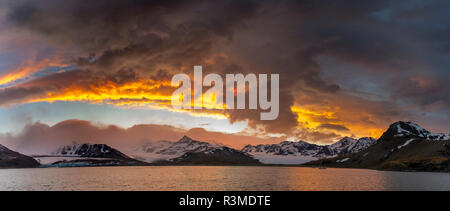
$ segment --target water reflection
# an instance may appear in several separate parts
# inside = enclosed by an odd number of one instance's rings
[[[380,171],[353,169],[326,169],[291,167],[236,167],[214,166],[167,166],[163,167],[106,167],[72,168],[22,169],[0,169],[0,190],[450,190],[450,174],[443,173],[384,172]]]

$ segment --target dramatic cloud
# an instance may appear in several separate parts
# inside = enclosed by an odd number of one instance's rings
[[[319,143],[328,143],[344,136],[379,136],[390,122],[401,120],[415,121],[428,128],[440,130],[450,128],[444,120],[450,117],[449,37],[450,33],[448,9],[450,5],[449,1],[393,1],[389,0],[369,1],[351,0],[344,3],[331,0],[319,1],[308,0],[284,1],[234,1],[230,0],[208,1],[196,0],[192,1],[106,0],[93,1],[73,0],[66,1],[46,0],[37,2],[28,0],[0,2],[0,30],[7,35],[0,36],[0,43],[5,44],[10,54],[21,52],[23,59],[0,70],[0,107],[37,102],[74,101],[122,106],[170,109],[170,96],[174,88],[169,83],[172,75],[183,72],[192,75],[194,65],[203,65],[204,73],[276,73],[280,74],[280,117],[274,121],[260,121],[258,110],[191,111],[194,116],[200,113],[219,115],[233,122],[246,120],[250,128],[261,133],[281,134]],[[48,67],[58,67],[53,71],[44,70]]]
[[[13,104],[17,104],[33,102],[46,101],[50,102],[57,101],[85,101],[93,103],[102,103],[108,100],[121,102],[145,100],[152,101],[161,101],[166,104],[170,103],[171,95],[175,88],[170,85],[170,81],[156,81],[151,79],[145,80],[139,78],[138,74],[132,70],[123,70],[110,74],[93,74],[89,71],[80,71],[76,70],[55,74],[34,80],[15,86],[6,88],[0,91],[1,105],[6,106]]]

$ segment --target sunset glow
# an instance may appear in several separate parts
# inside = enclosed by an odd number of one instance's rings
[[[403,14],[423,14],[415,11],[423,7],[411,8],[399,3],[394,6],[381,5],[364,6],[359,13],[337,4],[329,22],[317,17],[330,14],[319,5],[292,1],[274,2],[220,2],[218,6],[208,2],[183,3],[176,6],[169,4],[143,4],[141,9],[123,2],[106,9],[99,3],[87,8],[73,1],[68,7],[58,1],[38,6],[24,1],[23,5],[12,2],[1,4],[0,18],[1,30],[5,32],[0,38],[0,43],[4,48],[0,57],[0,115],[14,115],[14,133],[19,133],[20,129],[43,121],[50,125],[70,119],[92,120],[88,109],[97,109],[95,120],[98,124],[120,120],[115,126],[128,127],[139,124],[154,124],[167,125],[182,129],[195,128],[224,133],[240,133],[243,145],[253,136],[262,137],[261,142],[277,142],[281,139],[296,141],[303,140],[322,145],[336,142],[346,136],[355,138],[364,137],[379,138],[391,123],[400,120],[417,122],[434,131],[444,131],[448,128],[449,108],[448,58],[441,48],[434,47],[448,41],[436,35],[444,33],[440,27],[432,24],[425,30],[420,18]],[[221,95],[207,91],[212,87],[204,86],[201,94],[182,105],[186,96],[172,94],[180,87],[170,83],[175,74],[187,74],[194,84],[194,66],[203,66],[203,75],[216,74],[222,78],[225,86],[227,74],[279,75],[279,114],[275,120],[261,120],[260,115],[265,109],[261,109],[258,95],[258,109],[248,109],[249,87],[245,87],[246,109],[226,109],[226,87]],[[53,107],[46,114],[52,118],[42,118],[41,114],[45,107]],[[393,21],[389,14],[398,14],[399,22]],[[8,132],[12,126],[1,126],[0,131]],[[136,115],[136,119],[127,118],[128,111]],[[201,109],[174,108],[187,105]],[[401,21],[408,23],[408,28],[399,27]],[[7,125],[8,119],[4,118],[0,124]],[[235,97],[242,93],[234,90]],[[426,51],[428,59],[420,53]],[[194,126],[189,120],[195,118]],[[105,22],[107,18],[115,21]]]

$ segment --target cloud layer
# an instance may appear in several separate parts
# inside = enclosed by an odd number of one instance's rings
[[[212,111],[227,118],[232,122],[246,120],[251,128],[263,133],[279,133],[320,143],[329,143],[343,136],[378,136],[389,123],[399,120],[417,121],[426,127],[438,130],[447,130],[450,126],[445,120],[450,117],[449,50],[450,20],[445,8],[450,8],[448,1],[353,1],[346,2],[301,0],[295,1],[233,1],[229,0],[211,1],[154,1],[134,0],[66,1],[46,0],[38,2],[21,0],[1,2],[1,31],[8,31],[8,37],[0,37],[11,52],[22,52],[23,57],[32,58],[32,62],[20,61],[0,73],[0,85],[10,84],[5,88],[0,88],[0,106],[4,107],[32,102],[75,101],[122,106],[145,106],[169,109],[168,100],[174,88],[169,85],[172,74],[183,72],[192,74],[194,65],[203,65],[205,73],[280,73],[280,117],[275,121],[259,121],[259,111],[238,110]],[[75,70],[47,75],[23,82],[10,83],[45,68],[42,61],[50,66],[75,66]],[[34,40],[47,48],[20,45]]]

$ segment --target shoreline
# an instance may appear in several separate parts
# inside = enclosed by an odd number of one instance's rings
[[[179,166],[186,167],[202,167],[200,166],[209,167],[215,167],[213,166],[222,167],[220,166],[227,167],[290,167],[313,168],[336,169],[346,169],[367,170],[379,171],[392,172],[405,172],[416,173],[414,172],[421,173],[419,172],[426,173],[450,173],[450,171],[431,171],[409,170],[391,170],[387,169],[365,168],[353,168],[349,167],[329,166],[307,165],[277,164],[265,164],[253,165],[255,164],[247,165],[241,164],[237,165],[215,164],[170,164],[172,165],[166,164],[153,164],[149,163],[149,164],[125,165],[83,165],[61,166],[47,166],[43,165],[36,167],[23,168],[5,167],[0,167],[0,170],[15,169],[37,169],[60,168],[79,168],[102,167],[181,167]]]

